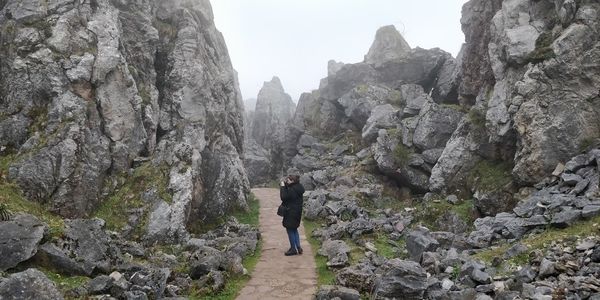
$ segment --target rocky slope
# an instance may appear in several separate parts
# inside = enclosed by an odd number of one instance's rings
[[[328,77],[322,80],[320,89],[302,95],[294,119],[296,127],[287,132],[297,146],[286,150],[290,158],[290,173],[302,173],[302,183],[311,190],[306,199],[305,216],[320,255],[324,256],[335,286],[322,287],[316,299],[359,299],[360,295],[381,299],[597,299],[600,295],[600,284],[597,280],[600,240],[597,228],[600,201],[598,147],[600,143],[598,78],[598,42],[600,5],[595,1],[471,0],[463,6],[462,25],[467,40],[456,60],[441,50],[411,49],[391,26],[380,29],[364,62],[353,64],[329,63]]]

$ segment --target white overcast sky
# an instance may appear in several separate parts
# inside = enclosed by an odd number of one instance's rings
[[[264,81],[268,81],[274,76],[279,76],[285,89],[297,103],[300,94],[318,88],[320,79],[326,77],[328,60],[333,59],[347,63],[354,63],[362,61],[370,46],[379,27],[394,24],[413,48],[417,46],[427,49],[437,47],[441,48],[456,56],[464,39],[460,24],[461,7],[468,0],[211,0],[217,28],[224,34],[234,68],[238,71],[241,89],[244,99],[255,98]]]

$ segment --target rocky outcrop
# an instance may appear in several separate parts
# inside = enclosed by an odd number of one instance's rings
[[[251,123],[251,135],[247,136],[246,143],[248,151],[245,157],[245,164],[250,176],[252,185],[263,184],[281,175],[284,168],[286,150],[297,141],[291,141],[295,136],[289,134],[296,105],[288,94],[286,94],[278,77],[274,77],[271,81],[265,82],[258,95],[255,112],[248,116],[248,123]]]
[[[290,96],[286,94],[278,77],[274,77],[270,82],[265,82],[258,95],[252,131],[252,136],[256,141],[260,145],[267,149],[276,149],[285,139],[285,130],[294,113],[295,105]]]
[[[440,168],[434,168],[435,177],[431,181],[435,189],[456,187],[451,182],[461,177],[456,168],[449,165],[468,165],[477,160],[500,160],[511,161],[514,180],[521,185],[530,185],[540,181],[560,163],[565,161],[598,139],[598,110],[596,105],[598,80],[597,70],[592,70],[588,62],[598,56],[597,37],[599,22],[596,12],[600,9],[596,3],[586,2],[574,5],[569,1],[542,2],[530,1],[505,1],[500,5],[499,1],[470,1],[463,9],[463,30],[467,37],[467,44],[463,47],[462,64],[457,74],[460,82],[460,94],[464,99],[471,97],[475,106],[469,116],[471,130],[456,131],[448,144],[453,146],[439,160]]]
[[[209,0],[203,0],[190,3],[184,1],[166,2],[146,1],[126,4],[107,1],[79,4],[67,1],[59,1],[49,5],[39,2],[4,1],[0,15],[0,104],[0,146],[19,154],[10,169],[10,178],[20,185],[29,200],[47,203],[52,211],[66,217],[81,217],[90,215],[103,200],[107,179],[113,175],[128,171],[137,157],[152,157],[156,166],[165,163],[172,169],[171,188],[174,192],[173,203],[157,207],[149,224],[154,224],[159,215],[166,216],[166,221],[179,224],[177,231],[184,231],[189,215],[208,220],[220,216],[233,207],[244,207],[248,184],[241,160],[243,145],[243,109],[236,76],[230,62],[223,38],[215,27]]]
[[[378,29],[376,33],[375,39],[365,58],[366,63],[374,65],[378,65],[388,61],[400,58],[408,53],[412,49],[402,36],[396,29],[394,25],[388,25]]]
[[[400,106],[405,98],[412,98],[407,95],[403,95],[400,86],[410,84],[420,85],[422,90],[428,93],[435,89],[436,100],[444,98],[451,93],[452,87],[454,59],[447,53],[439,49],[433,49],[427,50],[419,48],[411,49],[404,39],[392,25],[379,29],[369,52],[365,57],[365,61],[353,64],[339,64],[334,61],[329,62],[327,78],[323,79],[318,90],[302,95],[299,101],[294,120],[301,130],[307,130],[314,134],[329,138],[348,130],[360,131],[369,117],[372,109],[376,106],[388,103]],[[443,69],[444,75],[440,75]]]

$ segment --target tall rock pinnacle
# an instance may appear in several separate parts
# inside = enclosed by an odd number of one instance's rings
[[[386,61],[392,60],[402,56],[411,50],[410,46],[397,30],[394,25],[390,25],[379,28],[376,34],[375,39],[369,50],[368,54],[365,57],[365,62],[367,63],[376,65]]]

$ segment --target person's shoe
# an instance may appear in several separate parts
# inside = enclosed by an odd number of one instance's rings
[[[284,253],[285,256],[291,256],[296,255],[299,253],[295,250],[297,249],[290,248],[287,252]]]
[[[303,249],[300,247],[298,247],[297,250],[298,254],[302,255],[303,253]]]

